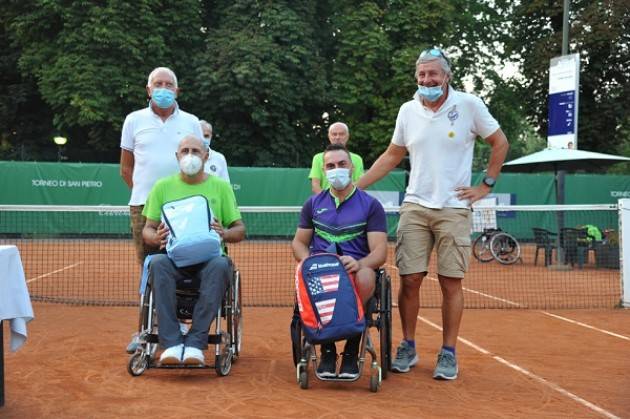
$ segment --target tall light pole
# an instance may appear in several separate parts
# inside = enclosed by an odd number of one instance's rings
[[[570,0],[564,0],[563,13],[563,33],[561,51],[562,55],[564,56],[569,54],[569,20]],[[564,205],[565,189],[565,180],[566,172],[562,170],[557,171],[556,184],[556,203],[559,205]],[[558,258],[564,265],[565,261],[565,257],[564,250],[561,245],[561,232],[564,225],[564,211],[559,211],[557,215],[558,223],[558,234],[557,239]]]
[[[562,51],[562,55],[568,55],[569,35],[569,18],[570,0],[564,0],[563,15],[563,28]]]

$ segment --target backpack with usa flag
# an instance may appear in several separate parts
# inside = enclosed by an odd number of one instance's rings
[[[338,255],[330,253],[322,253],[309,256],[297,266],[295,278],[296,296],[301,321],[306,339],[312,343],[322,343],[345,339],[363,332],[366,326],[366,322],[361,301],[356,289],[354,281],[345,269]]]

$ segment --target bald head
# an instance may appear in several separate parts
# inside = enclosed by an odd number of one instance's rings
[[[341,122],[334,122],[329,128],[328,133],[328,137],[331,144],[340,144],[346,146],[349,139],[349,131],[348,127],[345,123]]]
[[[203,148],[204,145],[202,140],[193,135],[187,135],[180,140],[178,147],[178,152],[184,147],[188,147],[197,146],[201,148]]]

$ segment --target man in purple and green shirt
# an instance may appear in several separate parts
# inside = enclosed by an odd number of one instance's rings
[[[351,182],[353,167],[350,154],[344,146],[339,144],[330,144],[324,152],[324,168],[330,188],[310,197],[302,208],[300,220],[292,245],[295,258],[299,262],[313,253],[325,252],[333,245],[340,249],[342,254],[341,259],[346,270],[353,275],[357,289],[362,302],[366,303],[374,291],[376,275],[375,271],[385,262],[387,253],[387,229],[385,213],[381,204],[365,192],[356,188]],[[348,339],[345,346],[339,374],[339,378],[355,378],[358,374],[358,355],[360,336]],[[336,347],[334,343],[321,345],[322,356],[317,371],[321,377],[336,377]]]

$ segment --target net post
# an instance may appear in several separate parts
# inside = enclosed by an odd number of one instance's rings
[[[623,307],[630,308],[630,199],[621,199],[618,201],[619,221],[619,240],[621,263],[621,279],[622,299],[621,304]]]

